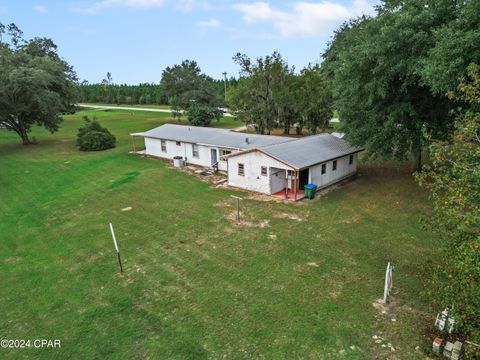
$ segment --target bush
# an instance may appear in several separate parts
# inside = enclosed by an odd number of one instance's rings
[[[217,119],[218,121],[221,117],[221,112],[215,108],[210,107],[205,105],[193,105],[188,111],[188,120],[192,126],[209,126],[212,120]]]
[[[77,136],[77,145],[81,151],[99,151],[109,149],[115,147],[116,140],[115,136],[111,134],[108,130],[100,125],[95,119],[91,120],[86,116],[84,117],[85,125],[81,128],[79,128]]]

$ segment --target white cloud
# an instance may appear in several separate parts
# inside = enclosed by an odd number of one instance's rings
[[[314,2],[297,2],[292,4],[290,11],[279,10],[273,7],[267,2],[243,3],[234,4],[233,8],[243,14],[244,21],[248,23],[270,23],[283,37],[309,37],[329,34],[342,22],[359,15],[373,13],[373,7],[368,4],[367,0],[354,0],[351,5],[347,6],[328,1]]]
[[[174,6],[176,10],[183,12],[189,12],[193,11],[196,5],[196,1],[194,0],[176,0]]]
[[[198,22],[197,24],[200,29],[199,34],[202,37],[206,35],[208,29],[217,28],[221,26],[221,22],[218,20],[214,18],[211,18],[211,19]]]
[[[204,28],[217,28],[221,26],[221,25],[220,21],[214,18],[211,18],[211,19],[204,21],[202,21],[198,22],[198,26]]]
[[[42,5],[35,5],[33,8],[34,11],[41,14],[44,14],[48,12],[48,8]]]
[[[91,6],[83,8],[77,8],[73,11],[91,14],[95,14],[105,9],[118,7],[141,8],[145,9],[162,7],[166,0],[103,0],[94,2]]]

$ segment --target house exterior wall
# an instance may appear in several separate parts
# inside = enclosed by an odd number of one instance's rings
[[[270,183],[271,189],[270,187],[270,192],[271,194],[284,190],[286,186],[286,173],[285,169],[281,169],[273,167],[269,169]]]
[[[228,185],[268,194],[272,193],[271,189],[270,176],[271,172],[279,169],[286,169],[291,170],[292,168],[258,151],[255,151],[228,158]],[[244,164],[244,176],[239,175],[238,170],[238,164]],[[261,166],[267,166],[267,176],[261,175]],[[283,181],[283,185],[278,191],[282,190],[284,187],[284,179]]]
[[[336,159],[337,163],[337,168],[334,172],[332,169],[333,165],[333,161],[325,162],[326,166],[326,173],[322,175],[321,170],[322,164],[318,164],[310,167],[309,182],[315,184],[320,188],[322,188],[341,180],[356,173],[358,160],[357,154],[353,154],[353,163],[349,165],[349,155]]]
[[[219,160],[218,167],[220,171],[227,171],[228,166],[227,161],[220,160],[220,148],[203,145],[198,145],[199,158],[193,156],[193,144],[189,143],[181,142],[180,145],[176,145],[176,141],[165,140],[166,146],[166,152],[161,152],[161,140],[159,139],[145,137],[145,151],[146,155],[150,155],[167,159],[172,159],[176,156],[182,156],[188,164],[192,164],[205,167],[211,167],[211,149],[216,149],[217,153],[217,160]],[[236,152],[236,150],[231,150],[232,152]]]

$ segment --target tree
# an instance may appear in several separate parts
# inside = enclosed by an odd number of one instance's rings
[[[27,41],[23,39],[23,35],[20,29],[14,24],[9,24],[6,29],[11,42],[4,42],[5,26],[0,26],[0,96],[0,124],[8,129],[17,133],[21,138],[24,145],[31,144],[28,134],[34,124],[42,126],[53,133],[57,131],[62,120],[61,113],[72,112],[75,101],[74,84],[76,77],[72,67],[59,57],[57,53],[57,47],[50,38],[35,38]]]
[[[311,133],[315,133],[319,127],[323,132],[328,127],[329,122],[333,115],[333,96],[330,83],[328,82],[319,65],[310,65],[303,69],[298,77],[297,86],[298,92],[296,100],[299,111],[300,118],[297,124],[297,134],[302,134],[302,127],[306,127]]]
[[[239,118],[243,120],[248,124],[253,124],[258,133],[268,133],[276,127],[280,126],[284,126],[284,132],[288,133],[296,110],[295,103],[295,99],[290,92],[295,78],[293,72],[293,68],[290,68],[277,51],[271,55],[257,58],[254,62],[244,54],[237,53],[233,58],[240,66],[240,78],[236,86],[232,88],[228,91],[227,96],[229,106],[232,110],[237,112]]]
[[[202,73],[200,68],[195,61],[185,60],[179,65],[175,65],[172,67],[168,67],[163,71],[160,86],[162,92],[167,99],[169,104],[179,109],[188,110],[193,104],[199,104],[213,107],[217,107],[222,104],[222,100],[218,93],[213,79]]]
[[[109,149],[115,147],[116,139],[106,128],[101,126],[95,118],[91,121],[86,115],[83,118],[85,122],[84,126],[78,129],[77,140],[77,145],[81,151],[99,151]]]
[[[456,91],[459,82],[465,75],[465,70],[468,65],[472,63],[480,64],[480,53],[478,45],[480,42],[480,9],[478,1],[467,1],[452,3],[454,5],[450,10],[454,15],[454,19],[443,26],[438,27],[432,32],[435,40],[435,46],[429,50],[426,58],[422,63],[422,70],[421,75],[425,82],[428,83],[433,92],[439,94],[444,94],[450,91]]]
[[[199,104],[191,106],[188,112],[187,116],[189,121],[191,125],[196,126],[209,126],[212,120],[216,119],[216,121],[220,119],[222,115],[220,111],[214,108],[204,105]]]
[[[455,57],[447,56],[439,62],[437,55],[443,47],[441,37],[448,27],[456,28],[456,23],[463,23],[462,30],[470,29],[476,35],[468,38],[477,38],[479,25],[477,20],[466,20],[466,9],[474,7],[475,1],[428,0],[424,1],[410,0],[405,1],[389,0],[377,8],[378,15],[373,18],[365,17],[351,21],[338,31],[324,56],[324,72],[333,81],[335,104],[339,112],[348,139],[355,145],[365,146],[370,155],[388,158],[404,159],[412,153],[418,169],[421,164],[422,149],[433,139],[445,139],[454,128],[449,112],[456,105],[446,97],[444,91],[446,85],[458,85],[458,76],[463,74],[468,63],[457,62]],[[448,82],[441,75],[440,63],[445,63],[444,68],[453,66],[455,75],[448,71]],[[478,48],[474,43],[462,49],[472,48],[478,57]]]
[[[440,305],[451,307],[460,329],[474,342],[480,342],[480,187],[480,66],[473,64],[468,67],[468,77],[458,88],[460,99],[465,105],[458,113],[455,123],[455,131],[448,141],[434,142],[431,148],[432,164],[427,166],[416,177],[420,184],[429,190],[434,206],[433,213],[429,222],[431,229],[439,234],[443,240],[443,256],[436,271],[434,286],[434,297]]]

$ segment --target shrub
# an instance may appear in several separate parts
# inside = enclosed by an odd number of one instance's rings
[[[188,120],[192,126],[209,126],[213,119],[219,120],[221,116],[221,112],[215,108],[210,107],[205,105],[193,105],[188,111]]]
[[[77,145],[81,151],[99,151],[109,149],[115,147],[116,140],[115,136],[111,134],[108,130],[100,125],[95,119],[91,120],[86,116],[84,117],[85,125],[81,128],[79,128],[77,136]]]

